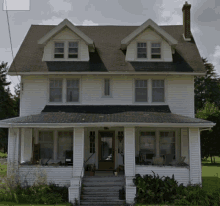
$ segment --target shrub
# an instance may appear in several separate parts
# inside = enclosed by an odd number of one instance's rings
[[[133,181],[136,186],[137,190],[135,200],[137,203],[148,204],[165,204],[170,203],[168,204],[183,205],[207,205],[216,206],[220,205],[220,189],[219,189],[212,193],[209,192],[200,187],[200,185],[189,185],[186,187],[181,184],[178,186],[177,182],[174,178],[174,174],[171,179],[170,177],[166,177],[162,180],[163,177],[159,178],[159,175],[156,176],[153,170],[154,176],[150,175],[144,175],[142,178],[138,173],[133,180]]]

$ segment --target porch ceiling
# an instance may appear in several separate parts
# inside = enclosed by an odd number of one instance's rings
[[[13,126],[38,125],[43,125],[45,124],[50,125],[55,124],[53,125],[67,126],[67,124],[70,126],[78,125],[83,126],[90,124],[92,125],[96,123],[101,125],[106,124],[121,124],[121,126],[127,123],[136,126],[146,124],[146,126],[152,126],[156,124],[158,126],[173,125],[181,127],[186,124],[192,127],[211,127],[215,125],[214,123],[202,119],[192,118],[180,115],[170,113],[169,106],[115,106],[105,106],[100,106],[46,106],[43,111],[39,114],[27,116],[8,119],[0,121],[0,127],[10,127],[9,125]]]

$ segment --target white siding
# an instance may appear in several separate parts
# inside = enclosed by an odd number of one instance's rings
[[[168,83],[168,89],[167,94],[168,94],[167,98],[168,104],[169,105],[172,112],[173,113],[191,117],[194,118],[194,78],[191,76],[173,76],[171,77],[167,77]]]
[[[74,152],[73,159],[73,176],[81,176],[82,169],[84,160],[84,128],[78,127],[80,128],[75,127],[73,132],[74,132],[73,139],[74,137],[73,150],[73,154]],[[82,174],[83,176],[83,173]]]
[[[164,78],[164,76],[154,76],[132,75],[128,76],[120,75],[111,75],[112,98],[107,98],[102,96],[103,84],[103,78],[109,77],[106,75],[102,75],[98,76],[94,75],[73,75],[72,77],[81,79],[80,90],[80,99],[81,99],[79,103],[65,103],[65,99],[63,99],[63,103],[49,103],[49,77],[53,78],[58,76],[51,75],[50,77],[41,76],[22,76],[22,80],[24,87],[21,97],[21,107],[20,116],[24,116],[34,114],[39,114],[47,104],[60,105],[72,105],[76,104],[81,105],[156,105],[160,104],[169,105],[172,113],[174,113],[191,117],[194,117],[194,82],[193,77],[189,76],[167,76],[165,83],[165,94],[166,96],[165,103],[151,103],[150,101],[147,103],[134,103],[134,79],[137,78],[147,79],[156,78]],[[72,76],[59,75],[60,79],[61,78],[71,77]],[[63,90],[63,97],[65,97],[65,87]]]
[[[174,179],[177,180],[178,184],[184,183],[183,184],[185,187],[188,183],[189,185],[189,168],[185,167],[180,167],[164,166],[158,167],[160,166],[146,166],[140,165],[138,166],[136,165],[135,173],[138,174],[142,175],[140,176],[147,175],[147,174],[153,176],[153,172],[152,172],[153,170],[156,176],[157,176],[158,173],[159,177],[166,176],[164,177],[169,176],[171,179],[173,174],[174,174]]]
[[[22,128],[21,131],[21,162],[26,161],[31,161],[32,153],[32,128]]]
[[[124,130],[124,150],[125,172],[125,176],[134,176],[135,174],[135,128],[133,127],[125,127]]]
[[[187,162],[185,163],[189,164],[189,142],[188,129],[186,128],[182,128],[181,131],[181,156],[185,156],[186,158],[184,162]]]
[[[201,182],[201,159],[200,142],[200,132],[198,128],[189,128],[189,143],[190,161],[190,178],[191,184],[200,184]]]
[[[47,103],[47,78],[42,76],[22,76],[23,88],[21,91],[20,110],[20,116],[26,116],[32,114],[38,114],[42,111],[44,107]]]
[[[137,42],[146,42],[146,40],[149,45],[151,41],[154,42],[161,42],[161,52],[162,56],[161,60],[149,59],[144,61],[164,61],[171,62],[172,60],[172,52],[171,48],[167,42],[159,35],[151,29],[149,28],[148,28],[134,39],[134,40],[131,41],[127,48],[126,55],[126,61],[141,61],[137,59]],[[150,57],[149,50],[148,51],[148,57]]]
[[[89,52],[88,45],[77,35],[68,28],[65,28],[55,36],[45,45],[44,50],[43,61],[61,61],[57,59],[54,59],[54,41],[60,40],[58,41],[66,40],[77,41],[79,42],[78,46],[79,58],[77,59],[72,60],[68,59],[62,59],[62,61],[88,61],[89,59]],[[67,49],[66,50],[67,52]]]
[[[52,180],[55,184],[59,184],[61,186],[68,185],[68,186],[70,185],[70,181],[72,177],[73,166],[60,166],[56,167],[52,166],[26,166],[22,165],[19,169],[19,175],[21,179],[22,182],[24,182],[26,177],[27,182],[31,185],[34,183],[36,176],[35,174],[39,171],[40,174],[44,174],[44,170],[47,175],[47,183],[51,182]]]

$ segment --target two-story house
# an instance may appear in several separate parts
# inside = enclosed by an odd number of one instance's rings
[[[200,55],[190,30],[190,4],[185,3],[182,8],[183,14],[183,25],[159,26],[153,21],[149,19],[140,26],[74,26],[67,18],[58,25],[32,25],[29,30],[9,70],[9,75],[21,75],[20,117],[0,121],[0,127],[9,128],[8,151],[8,165],[11,161],[21,179],[33,185],[36,164],[40,162],[40,168],[46,171],[48,180],[60,185],[69,185],[69,200],[73,202],[75,197],[80,200],[80,186],[85,174],[86,164],[95,164],[97,171],[114,171],[119,167],[125,171],[123,176],[104,178],[100,185],[85,185],[85,189],[90,190],[90,200],[84,200],[80,203],[101,204],[105,201],[119,203],[119,200],[114,199],[119,188],[124,184],[127,204],[133,202],[136,192],[136,188],[133,184],[132,179],[138,173],[142,175],[149,174],[153,171],[160,176],[174,176],[178,183],[183,185],[201,183],[201,166],[200,131],[213,127],[215,123],[195,118],[194,113],[194,76],[205,75],[205,69]],[[109,181],[113,182],[122,177],[126,181],[122,184],[109,186]],[[96,196],[100,192],[104,192],[104,188],[97,188],[101,185],[108,187],[107,194],[101,197]],[[71,154],[71,159],[67,159],[67,154]],[[65,165],[69,161],[74,164]],[[11,166],[7,167],[9,174]]]

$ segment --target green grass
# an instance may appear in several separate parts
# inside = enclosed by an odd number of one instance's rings
[[[0,152],[0,158],[7,158],[7,154],[2,152]]]

